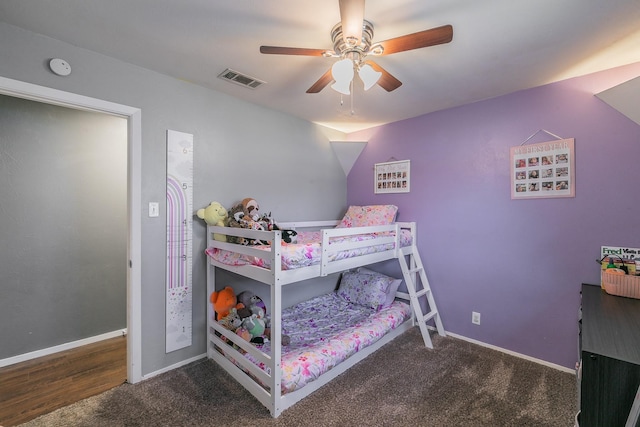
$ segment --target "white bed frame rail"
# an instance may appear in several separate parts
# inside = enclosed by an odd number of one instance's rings
[[[268,260],[272,268],[268,269],[253,265],[231,266],[212,260],[210,264],[268,284],[289,284],[310,278],[323,276],[361,266],[375,263],[399,257],[398,250],[409,253],[412,247],[400,248],[400,229],[409,229],[415,241],[415,223],[395,223],[389,225],[347,228],[332,228],[322,229],[322,257],[320,263],[313,266],[291,270],[281,270],[281,251],[282,234],[281,230],[264,231],[215,226],[208,226],[207,246]],[[387,243],[394,243],[393,248],[388,250],[335,261],[330,261],[330,256],[342,250],[362,248]],[[214,233],[271,242],[269,251],[247,246],[223,242],[213,239]],[[327,226],[334,227],[339,221],[280,222],[279,226],[284,229],[316,229]],[[365,240],[358,242],[352,242],[327,244],[331,238],[351,236],[378,233],[382,236],[372,240]]]
[[[271,311],[271,354],[264,353],[215,321],[212,305],[208,303],[208,357],[214,360],[238,381],[276,417],[283,411],[316,390],[413,326],[418,322],[427,348],[433,348],[426,322],[434,318],[437,331],[441,336],[445,334],[416,246],[416,223],[395,223],[390,225],[352,228],[334,228],[339,221],[279,222],[282,229],[314,229],[322,231],[322,256],[319,264],[291,270],[281,270],[282,231],[278,230],[264,231],[214,226],[207,226],[207,246],[269,260],[270,269],[252,265],[231,266],[207,257],[207,296],[216,290],[215,279],[215,268],[221,268],[258,281],[270,285]],[[409,301],[412,307],[414,316],[370,346],[353,355],[329,371],[300,389],[283,395],[281,391],[281,373],[282,337],[281,332],[282,292],[285,285],[387,260],[399,258],[408,293],[398,292],[396,296]],[[394,243],[390,249],[365,255],[334,261],[330,260],[332,255],[339,251],[389,243]],[[271,242],[269,252],[254,247],[218,241],[213,238],[214,234],[230,235]],[[348,243],[328,243],[331,238],[379,232],[379,238]],[[409,229],[412,235],[412,245],[400,248],[400,229]],[[269,372],[263,371],[234,347],[248,353],[268,367]],[[422,315],[422,308],[425,304],[430,311],[427,315]],[[251,376],[234,364],[229,358],[241,365]],[[422,289],[416,290],[416,283],[421,283]],[[420,297],[427,297],[427,302],[421,302]]]

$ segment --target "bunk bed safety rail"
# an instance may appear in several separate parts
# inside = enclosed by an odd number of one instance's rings
[[[393,244],[391,249],[364,256],[364,258],[371,258],[371,263],[380,261],[386,259],[397,257],[397,252],[400,246],[400,231],[402,227],[397,223],[387,225],[347,228],[335,228],[322,230],[322,249],[320,266],[321,270],[320,276],[325,276],[332,273],[343,270],[343,262],[337,261],[330,261],[331,255],[344,250],[361,248],[389,244]],[[330,243],[330,239],[342,237],[362,235],[375,234],[379,235],[375,239],[365,240],[358,242],[336,243]]]
[[[279,230],[268,231],[216,226],[209,225],[207,246],[256,258],[269,260],[272,267],[269,274],[258,270],[247,274],[247,276],[266,283],[274,283],[279,279],[274,272],[281,270],[281,252],[282,232]],[[264,250],[265,245],[261,245],[262,249],[259,249],[250,245],[244,245],[233,243],[224,242],[214,239],[214,234],[218,234],[237,237],[242,237],[266,242],[270,242],[268,246],[270,250]],[[264,276],[269,276],[268,281]],[[220,265],[213,262],[211,262],[215,265]]]
[[[302,228],[306,228],[310,229],[317,228],[317,229],[331,227],[329,228],[333,228],[341,222],[340,220],[318,220],[314,221],[308,221],[286,222],[279,222],[278,225],[281,229],[292,229],[297,230]]]
[[[211,332],[210,337],[211,342],[216,346],[216,351],[220,351],[225,357],[230,358],[242,366],[242,368],[249,371],[264,384],[270,384],[270,375],[253,362],[248,359],[228,342],[224,341],[221,337]],[[221,336],[251,355],[258,361],[271,368],[271,372],[274,372],[273,359],[267,354],[260,351],[251,343],[215,322],[211,322],[210,327],[221,334]]]
[[[299,229],[303,228],[319,230],[321,240],[320,259],[315,268],[297,269],[282,272],[282,234],[280,230],[266,231],[214,226],[208,226],[207,247],[229,252],[255,259],[260,259],[270,266],[246,265],[239,265],[231,267],[213,259],[209,260],[212,265],[233,271],[263,283],[274,284],[278,282],[286,284],[312,277],[324,276],[352,268],[357,265],[366,265],[410,254],[415,246],[415,222],[397,222],[393,224],[362,227],[334,227],[339,221],[325,221],[286,222],[281,224],[282,229]],[[268,245],[254,246],[223,242],[214,239],[214,234],[249,238],[271,243]],[[412,245],[401,247],[401,233],[404,229],[410,231],[413,242]],[[364,248],[365,254],[356,256],[348,260],[337,254]],[[382,250],[366,251],[367,248],[386,247]],[[366,237],[361,240],[352,238],[359,235]],[[329,226],[333,228],[321,228]]]
[[[219,234],[237,237],[243,237],[256,240],[273,242],[271,244],[280,243],[281,237],[281,230],[267,231],[209,225],[208,230],[209,234],[208,243],[209,246],[253,256],[264,257],[264,251],[253,248],[249,246],[219,241],[213,238],[213,234]]]

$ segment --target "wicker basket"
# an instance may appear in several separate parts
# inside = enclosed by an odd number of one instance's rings
[[[607,273],[605,269],[602,272],[602,281],[603,287],[608,294],[632,298],[640,299],[640,276],[621,275],[617,274]]]

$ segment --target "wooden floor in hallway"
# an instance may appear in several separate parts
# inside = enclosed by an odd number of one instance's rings
[[[0,368],[0,426],[8,427],[17,425],[59,408],[100,393],[124,383],[127,375],[126,362],[126,344],[127,340],[124,336],[109,339],[35,359]]]

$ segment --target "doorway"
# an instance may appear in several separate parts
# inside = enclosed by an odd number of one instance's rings
[[[127,307],[126,311],[127,323],[127,380],[131,383],[139,382],[142,378],[141,369],[141,339],[140,335],[141,321],[141,200],[140,187],[141,179],[140,175],[141,167],[141,111],[136,108],[48,88],[19,81],[0,77],[0,94],[66,107],[73,109],[103,113],[112,116],[122,117],[127,120],[127,214],[127,256],[125,262],[127,287],[126,292]]]

